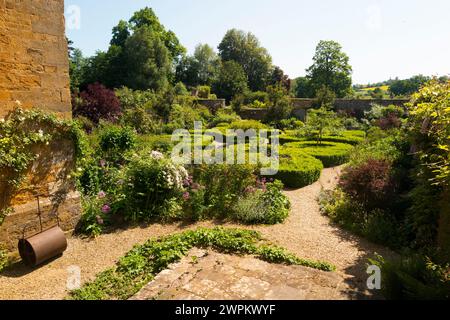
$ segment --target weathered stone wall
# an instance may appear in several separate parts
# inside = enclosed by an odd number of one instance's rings
[[[55,113],[64,118],[71,118],[71,108],[69,82],[67,44],[65,36],[64,13],[64,0],[0,0],[0,118],[4,118],[16,104],[16,100],[20,101],[24,108],[36,107],[46,111]],[[40,230],[36,195],[40,195],[40,202],[44,229],[57,223],[56,213],[58,213],[63,230],[68,231],[73,229],[77,223],[81,214],[80,196],[76,191],[69,174],[74,170],[75,163],[73,142],[66,139],[61,139],[33,150],[38,156],[29,169],[24,182],[16,191],[6,183],[0,169],[0,210],[7,208],[12,209],[0,226],[0,242],[12,250],[17,246],[17,240],[22,236],[23,228],[27,226],[26,237]]]
[[[402,106],[409,101],[407,100],[391,99],[381,100],[337,99],[334,107],[336,111],[342,111],[352,115],[360,119],[364,116],[364,112],[370,110],[373,104],[377,104],[385,106],[391,105]],[[301,121],[306,121],[307,109],[313,107],[314,99],[290,99],[293,106],[293,115]],[[244,119],[263,120],[267,113],[267,109],[255,109],[245,108],[241,110],[240,115]]]
[[[14,106],[16,99],[20,101],[24,107],[29,108],[34,106],[57,113],[66,118],[71,117],[70,89],[69,82],[67,50],[67,42],[65,37],[64,0],[0,0],[0,118],[4,117]]]
[[[226,100],[224,99],[198,99],[197,101],[198,105],[207,107],[211,112],[215,113],[220,109],[222,109],[226,107]]]

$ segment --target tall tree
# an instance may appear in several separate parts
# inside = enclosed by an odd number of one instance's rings
[[[127,75],[124,84],[133,89],[146,90],[146,89],[161,90],[167,87],[171,70],[171,56],[168,49],[151,27],[143,26],[135,31],[127,40],[124,49],[126,60]]]
[[[79,91],[81,85],[84,80],[84,73],[85,67],[87,62],[82,53],[80,49],[71,47],[69,53],[69,67],[70,83],[70,87],[72,92]]]
[[[233,61],[224,61],[221,66],[219,73],[218,78],[213,85],[213,90],[218,96],[218,97],[226,99],[229,103],[235,95],[243,93],[247,90],[247,78],[243,69],[237,62]]]
[[[269,81],[269,85],[276,86],[276,85],[280,85],[288,92],[290,92],[291,88],[291,80],[288,75],[285,74],[283,70],[279,67],[275,66],[272,71],[271,77]]]
[[[196,48],[193,56],[187,56],[183,58],[177,66],[176,71],[176,76],[177,80],[182,82],[189,86],[195,87],[199,85],[212,85],[212,84],[216,78],[220,64],[220,60],[218,56],[211,47],[206,44],[199,44]]]
[[[242,67],[248,79],[248,85],[252,91],[264,90],[268,84],[271,73],[272,59],[266,49],[261,46],[259,41],[256,36],[251,33],[246,33],[240,30],[232,29],[227,32],[224,37],[218,48],[220,57],[224,61],[235,61]]]
[[[295,80],[295,96],[298,98],[314,98],[315,96],[315,92],[313,88],[312,89],[311,81],[306,77],[300,77],[296,79]]]
[[[160,23],[159,19],[151,8],[147,7],[134,13],[129,22],[130,27],[134,32],[144,26],[151,27],[168,49],[174,61],[179,61],[180,58],[186,54],[186,50],[181,44],[175,33],[170,30],[167,31],[164,26]]]
[[[338,98],[343,98],[350,92],[352,83],[352,68],[349,63],[349,58],[347,54],[342,51],[342,46],[338,43],[334,41],[320,41],[316,49],[315,55],[313,59],[314,63],[311,67],[307,69],[307,76],[314,92],[325,86],[332,90]]]

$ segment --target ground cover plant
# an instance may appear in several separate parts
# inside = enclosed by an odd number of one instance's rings
[[[319,262],[301,259],[281,248],[265,243],[258,232],[245,230],[220,228],[210,229],[200,229],[189,231],[164,237],[160,239],[151,239],[142,245],[138,245],[120,259],[116,266],[99,274],[94,281],[86,283],[81,289],[75,290],[70,293],[69,299],[80,300],[104,300],[127,299],[134,295],[160,272],[167,268],[171,264],[177,262],[181,259],[194,247],[205,248],[210,248],[227,254],[252,255],[259,259],[273,263],[304,266],[330,272],[335,270],[334,266],[326,262]]]

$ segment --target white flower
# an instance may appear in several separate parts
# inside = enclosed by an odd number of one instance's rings
[[[44,136],[44,133],[42,129],[41,128],[38,132],[38,136],[41,138],[45,137]]]
[[[164,155],[160,152],[156,151],[152,151],[151,153],[151,157],[156,160],[159,160],[164,158]]]

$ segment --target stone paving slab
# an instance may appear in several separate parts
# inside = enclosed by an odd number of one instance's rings
[[[290,266],[275,264],[271,264],[249,256],[245,257],[221,254],[211,250],[193,249],[188,256],[159,274],[156,278],[130,300],[341,300],[348,299],[349,295],[341,278],[335,273],[325,272],[300,266]]]

